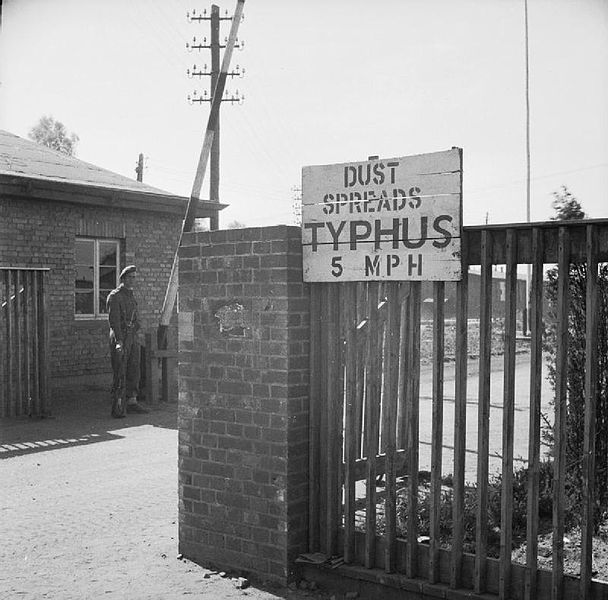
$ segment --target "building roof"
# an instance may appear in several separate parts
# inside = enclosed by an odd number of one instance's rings
[[[59,152],[37,143],[17,136],[6,131],[0,130],[0,184],[5,184],[3,193],[12,193],[6,186],[12,186],[14,194],[22,196],[26,194],[35,197],[44,197],[44,191],[50,192],[45,197],[52,199],[78,202],[79,197],[98,198],[100,205],[111,199],[113,205],[120,205],[126,202],[128,208],[137,208],[138,203],[145,203],[140,208],[183,212],[188,199],[156,188]],[[209,209],[214,213],[226,205],[199,200],[199,216],[210,216]]]

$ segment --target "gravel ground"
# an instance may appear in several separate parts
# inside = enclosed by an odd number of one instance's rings
[[[257,600],[319,598],[329,597],[320,590],[264,588],[238,578],[239,573],[220,574],[178,557],[177,438],[175,407],[169,406],[148,415],[130,415],[124,420],[111,419],[105,392],[97,400],[95,390],[81,399],[56,403],[56,418],[40,420],[16,419],[0,421],[0,567],[0,599],[98,600],[171,600],[186,597],[214,600],[249,598]]]

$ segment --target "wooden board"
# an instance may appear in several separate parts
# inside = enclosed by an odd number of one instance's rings
[[[461,276],[460,243],[462,224],[462,195],[461,150],[453,149],[443,153],[320,166],[304,167],[302,174],[303,261],[305,281],[443,280],[459,280]]]

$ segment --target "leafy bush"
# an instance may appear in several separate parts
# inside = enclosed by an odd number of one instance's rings
[[[528,513],[527,499],[529,470],[527,466],[514,472],[512,493],[513,503],[512,518],[514,547],[525,541]],[[502,475],[491,476],[488,486],[488,556],[498,556],[500,547]],[[553,467],[552,461],[541,461],[539,471],[539,492],[538,515],[541,532],[550,530],[551,526],[553,505],[552,501]],[[465,491],[463,520],[465,552],[475,553],[476,537],[477,485],[467,486]],[[453,533],[452,511],[453,497],[453,489],[444,485],[440,499],[440,543],[445,546],[450,546]],[[419,490],[417,512],[417,531],[420,536],[430,536],[430,492],[428,486],[421,486]],[[567,529],[577,525],[580,517],[578,488],[575,481],[567,480],[566,487],[565,525]],[[399,536],[406,537],[408,522],[408,498],[405,489],[400,489],[397,501],[397,524]],[[382,530],[384,523],[379,521],[379,525]],[[443,482],[451,481],[447,476]]]

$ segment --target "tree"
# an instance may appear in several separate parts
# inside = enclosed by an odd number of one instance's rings
[[[237,229],[246,228],[247,226],[243,223],[235,219],[229,223],[225,226],[225,229]]]
[[[56,120],[51,116],[43,116],[35,126],[30,131],[28,135],[30,139],[38,143],[73,157],[75,153],[76,145],[80,138],[74,133],[69,134],[64,124]]]
[[[577,496],[581,493],[583,447],[584,442],[585,384],[585,369],[586,347],[585,333],[586,321],[586,296],[587,264],[576,262],[569,265],[568,357],[567,375],[566,436],[566,458],[569,495]],[[595,451],[596,479],[595,486],[597,512],[608,510],[608,264],[603,264],[599,266],[598,281],[599,303],[598,348],[598,383],[596,403],[596,447]],[[556,358],[557,354],[557,296],[559,272],[554,268],[547,271],[546,291],[548,304],[543,344],[548,360],[549,381],[555,391],[557,374]],[[566,221],[583,219],[585,215],[579,202],[563,185],[561,191],[554,193],[553,207],[557,213],[552,220]],[[550,442],[554,442],[551,428],[545,427],[544,436]],[[597,526],[599,515],[595,514]]]
[[[557,192],[553,192],[554,199],[552,203],[552,206],[556,213],[550,220],[577,220],[584,219],[586,215],[577,199],[572,194],[565,185],[562,185],[561,190]]]

